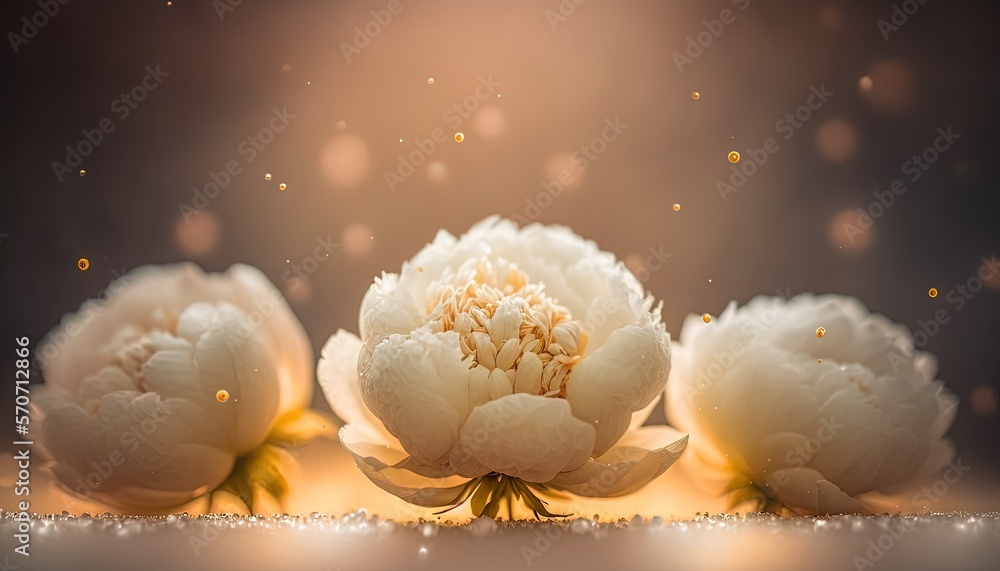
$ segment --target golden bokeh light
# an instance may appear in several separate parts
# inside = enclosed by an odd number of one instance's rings
[[[970,402],[972,410],[981,415],[987,416],[996,413],[1000,399],[1000,395],[998,395],[998,391],[994,386],[982,385],[973,389],[970,396]]]
[[[851,158],[856,153],[858,145],[858,137],[855,129],[851,123],[841,119],[829,119],[821,124],[816,131],[815,143],[820,156],[829,162],[835,164],[844,162]]]
[[[220,403],[224,403],[228,401],[230,397],[228,391],[224,390],[219,390],[216,394],[216,400]]]
[[[729,162],[734,164],[739,162],[741,157],[740,158],[740,153],[736,151],[730,151],[728,155],[728,158]]]
[[[875,64],[867,75],[871,81],[872,86],[870,90],[864,93],[871,105],[880,111],[894,115],[901,114],[911,109],[915,99],[916,93],[915,79],[910,68],[899,62],[891,60],[885,60]]]
[[[82,271],[86,271],[90,267],[90,263],[88,259],[86,258],[80,258],[77,263],[77,267]]]
[[[367,145],[359,136],[352,134],[335,135],[321,150],[319,159],[321,173],[325,181],[335,187],[345,189],[356,187],[367,175],[370,168],[370,153]]]
[[[828,238],[832,247],[836,250],[848,253],[855,253],[865,251],[872,245],[875,235],[874,227],[867,218],[867,214],[863,215],[859,209],[843,209],[832,216],[828,225]]]
[[[818,327],[815,332],[817,337],[818,338],[824,338],[827,332],[825,328],[823,327]]]
[[[346,227],[341,234],[341,244],[345,253],[349,256],[355,258],[362,258],[369,254],[373,247],[373,240],[372,229],[365,224],[359,223],[355,223]]]
[[[220,233],[220,225],[216,215],[209,211],[200,211],[196,213],[187,215],[186,219],[183,215],[178,218],[175,227],[175,240],[182,251],[189,255],[198,256],[210,254],[216,249]]]
[[[473,127],[477,134],[485,138],[495,138],[500,136],[506,131],[507,121],[505,114],[498,106],[488,105],[483,107],[473,115],[472,120]]]

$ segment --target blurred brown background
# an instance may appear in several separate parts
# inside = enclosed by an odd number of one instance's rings
[[[287,293],[317,350],[336,328],[356,330],[358,304],[374,275],[398,268],[441,228],[458,234],[490,213],[565,224],[624,259],[664,303],[664,318],[675,337],[687,312],[719,313],[727,302],[779,291],[848,293],[916,331],[941,308],[950,316],[924,346],[941,357],[941,377],[964,401],[952,432],[962,457],[985,472],[997,469],[1000,275],[958,307],[955,288],[977,274],[982,258],[1000,254],[996,193],[998,80],[995,71],[997,7],[985,2],[895,2],[869,2],[473,1],[194,2],[78,1],[67,3],[28,39],[24,21],[43,9],[36,0],[3,3],[3,31],[24,36],[1,48],[5,88],[0,253],[3,346],[0,372],[13,381],[13,338],[27,335],[35,344],[64,315],[103,290],[121,268],[191,259],[214,271],[239,261],[259,267]],[[737,191],[721,197],[718,182],[733,183],[727,152],[740,151],[744,170],[769,136],[779,145]],[[52,167],[106,118],[114,129],[61,181]],[[898,178],[908,187],[860,234],[844,229]],[[205,209],[185,220],[179,204],[197,207],[195,188],[204,191],[231,161],[240,169]],[[911,156],[923,153],[948,126],[960,136],[913,180]],[[134,108],[118,98],[144,82],[148,66],[163,73]],[[309,263],[319,239],[339,244],[329,259]],[[294,264],[313,269],[301,283],[287,277]],[[13,409],[12,381],[0,395],[3,410]],[[408,177],[400,157],[420,163]],[[272,124],[275,108],[294,116]],[[92,264],[84,273],[75,266],[81,256]]]

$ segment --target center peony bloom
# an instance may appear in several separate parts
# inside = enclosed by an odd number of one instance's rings
[[[510,221],[488,218],[458,239],[443,231],[396,274],[385,274],[372,285],[361,304],[360,338],[340,330],[325,345],[317,374],[332,409],[347,422],[340,439],[365,474],[378,486],[414,504],[430,507],[456,506],[471,497],[474,514],[496,516],[502,502],[511,510],[514,499],[520,499],[537,515],[551,515],[538,495],[554,489],[584,496],[611,497],[632,493],[665,471],[680,456],[687,439],[666,426],[641,427],[662,393],[670,367],[669,338],[653,300],[621,262],[565,228],[533,225],[520,229]]]

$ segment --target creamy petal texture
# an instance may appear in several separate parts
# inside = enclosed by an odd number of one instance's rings
[[[307,403],[311,393],[311,349],[302,328],[277,291],[257,269],[236,265],[224,274],[205,274],[191,263],[172,266],[140,268],[119,278],[108,289],[107,298],[86,302],[78,313],[70,315],[44,339],[38,352],[46,381],[35,401],[41,417],[41,439],[55,474],[65,488],[122,507],[145,511],[177,505],[208,492],[225,481],[238,458],[260,446],[280,416]],[[219,391],[225,391],[227,402],[219,402]]]
[[[942,467],[950,458],[950,446],[941,439],[953,420],[957,399],[936,380],[936,363],[931,355],[914,350],[909,331],[880,315],[870,313],[857,299],[832,295],[804,295],[788,300],[778,297],[757,297],[740,309],[733,302],[720,317],[707,324],[693,314],[685,320],[668,389],[667,414],[674,425],[691,432],[693,454],[703,462],[707,474],[724,474],[733,489],[741,482],[766,490],[769,497],[801,513],[856,511],[861,504],[851,497],[871,491],[887,491]]]
[[[687,440],[670,430],[653,430],[644,446],[613,447],[643,424],[663,391],[670,368],[669,339],[653,301],[635,277],[615,257],[563,227],[533,224],[523,228],[494,217],[480,222],[459,238],[442,231],[395,274],[383,274],[370,288],[361,305],[359,341],[340,331],[328,342],[317,374],[332,408],[349,423],[340,436],[366,474],[381,488],[420,506],[463,501],[476,490],[472,504],[488,511],[500,493],[529,494],[538,485],[601,496],[628,494],[662,473],[682,451]],[[592,478],[600,477],[606,462],[614,463],[617,484],[613,486],[586,487]],[[440,482],[471,478],[474,487],[457,488]],[[474,488],[475,479],[491,479],[489,486]],[[535,499],[535,512],[548,513]]]

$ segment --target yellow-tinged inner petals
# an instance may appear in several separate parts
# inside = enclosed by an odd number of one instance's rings
[[[470,369],[470,390],[473,407],[517,392],[565,399],[565,389],[573,366],[581,360],[586,347],[587,335],[579,321],[573,320],[569,310],[547,295],[542,284],[530,283],[526,274],[511,263],[502,261],[495,264],[483,259],[474,269],[461,273],[452,282],[439,286],[428,310],[428,323],[438,322],[441,331],[457,331],[464,358]]]

